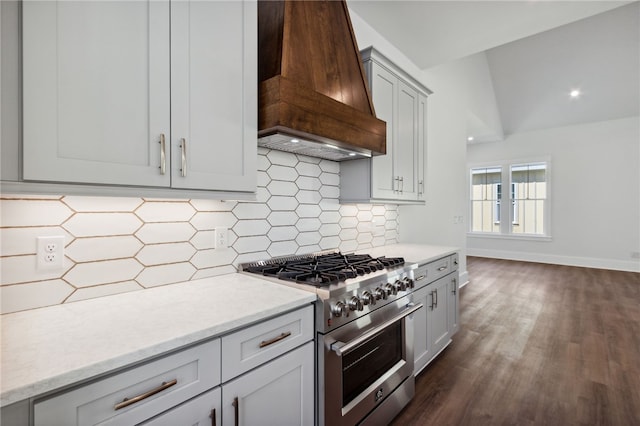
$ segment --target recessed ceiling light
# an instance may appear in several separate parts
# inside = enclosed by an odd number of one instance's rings
[[[474,137],[472,136],[470,136],[466,139],[470,142],[474,140]]]
[[[290,142],[293,143],[299,143],[299,140],[294,138],[295,139],[291,139]]]
[[[581,93],[580,90],[576,89],[575,89],[570,92],[570,96],[573,98],[575,98],[579,97]]]
[[[356,153],[355,152],[351,152],[350,151],[349,156],[356,156]]]

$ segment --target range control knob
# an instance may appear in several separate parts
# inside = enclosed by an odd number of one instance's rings
[[[362,311],[363,309],[363,304],[361,300],[356,296],[354,296],[349,299],[347,303],[351,311],[357,311],[355,310]]]
[[[407,287],[406,283],[405,281],[397,280],[396,281],[394,284],[394,285],[398,291],[405,291]]]
[[[387,283],[384,288],[388,295],[396,295],[398,290],[397,289],[394,284],[388,283]]]
[[[405,277],[403,281],[407,282],[406,283],[407,288],[412,289],[414,288],[414,283],[413,279],[409,278],[410,277]]]
[[[375,305],[376,303],[376,298],[372,293],[367,290],[366,290],[362,293],[361,297],[362,303],[365,305],[370,305],[368,304]]]
[[[384,299],[386,300],[388,296],[388,294],[383,288],[379,287],[378,287],[374,289],[374,293],[375,297],[377,300]]]
[[[331,308],[331,313],[336,317],[340,317],[342,316],[344,312],[346,307],[345,303],[341,301],[337,301]]]

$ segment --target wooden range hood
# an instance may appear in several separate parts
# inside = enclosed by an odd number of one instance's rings
[[[258,129],[258,145],[337,161],[386,154],[386,123],[376,118],[373,104],[361,61],[346,2],[329,0],[301,1],[258,1],[258,68],[259,84]]]

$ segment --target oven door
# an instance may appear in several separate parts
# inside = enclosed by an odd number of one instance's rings
[[[319,349],[320,369],[324,386],[324,401],[320,402],[320,424],[329,425],[355,425],[379,405],[407,380],[413,380],[413,324],[412,313],[421,308],[423,304],[413,305],[408,297],[404,297],[351,322],[323,336],[319,336],[323,343]],[[405,397],[401,407],[412,398],[412,394]]]

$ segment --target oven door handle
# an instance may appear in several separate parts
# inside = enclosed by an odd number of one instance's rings
[[[408,309],[407,309],[396,316],[388,320],[371,330],[361,335],[347,343],[345,343],[338,341],[333,342],[330,346],[333,351],[339,356],[343,355],[380,332],[394,323],[412,314],[423,307],[422,303],[415,305],[411,303],[407,305]]]

